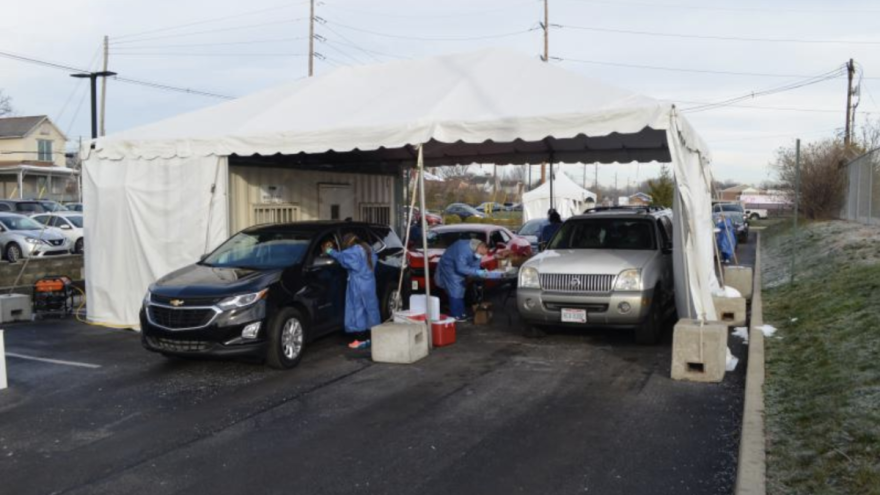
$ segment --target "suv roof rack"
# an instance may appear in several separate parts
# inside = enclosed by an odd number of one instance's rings
[[[666,208],[658,206],[647,206],[633,205],[631,206],[627,205],[625,206],[603,206],[591,208],[584,211],[583,214],[610,211],[635,211],[643,213],[648,213],[666,210]]]

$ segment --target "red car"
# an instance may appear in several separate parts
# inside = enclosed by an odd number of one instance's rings
[[[460,239],[478,239],[485,242],[489,248],[489,253],[481,260],[481,267],[487,270],[496,269],[498,264],[495,255],[500,251],[509,251],[513,254],[526,257],[532,256],[532,247],[528,240],[513,233],[506,228],[501,226],[484,224],[457,224],[440,226],[430,229],[428,236],[428,254],[432,276],[431,285],[432,293],[437,290],[433,277],[440,259],[447,248]],[[412,274],[412,292],[424,292],[425,288],[424,271],[424,258],[422,250],[416,243],[408,252],[408,258]],[[486,285],[490,287],[498,282],[487,280]]]
[[[426,221],[429,227],[443,224],[443,218],[439,215],[428,211],[426,217]],[[413,208],[413,221],[420,222],[421,218],[420,209],[418,208]]]

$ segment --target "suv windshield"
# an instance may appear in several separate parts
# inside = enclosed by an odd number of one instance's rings
[[[654,231],[652,223],[645,219],[613,218],[589,218],[591,219],[570,220],[564,223],[557,235],[553,237],[548,249],[592,249],[615,250],[655,250]]]
[[[42,230],[44,226],[29,218],[25,217],[3,217],[0,221],[4,226],[10,230]]]
[[[201,264],[213,267],[263,269],[281,268],[293,265],[302,261],[314,234],[297,232],[262,231],[252,233],[240,232],[228,240],[204,260]]]
[[[446,231],[444,232],[430,231],[427,236],[428,244],[428,248],[435,248],[444,249],[449,247],[457,241],[463,239],[478,239],[485,242],[486,236],[484,232],[476,231]]]

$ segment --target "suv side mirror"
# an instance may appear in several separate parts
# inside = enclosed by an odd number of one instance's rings
[[[667,242],[663,244],[662,250],[664,254],[671,254],[673,250],[673,246],[672,242]]]
[[[58,227],[63,230],[70,230],[72,229],[70,225],[66,224],[62,224]]]
[[[209,255],[209,253],[204,253],[206,254],[202,254],[199,258],[199,262],[203,262]]]

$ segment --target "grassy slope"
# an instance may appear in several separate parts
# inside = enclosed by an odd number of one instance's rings
[[[861,227],[837,222],[807,225],[799,255],[797,284],[787,284],[787,266],[792,246],[789,228],[765,230],[768,286],[764,293],[765,321],[780,329],[776,337],[767,340],[766,414],[768,438],[768,493],[880,494],[880,262],[880,230],[873,234]]]

